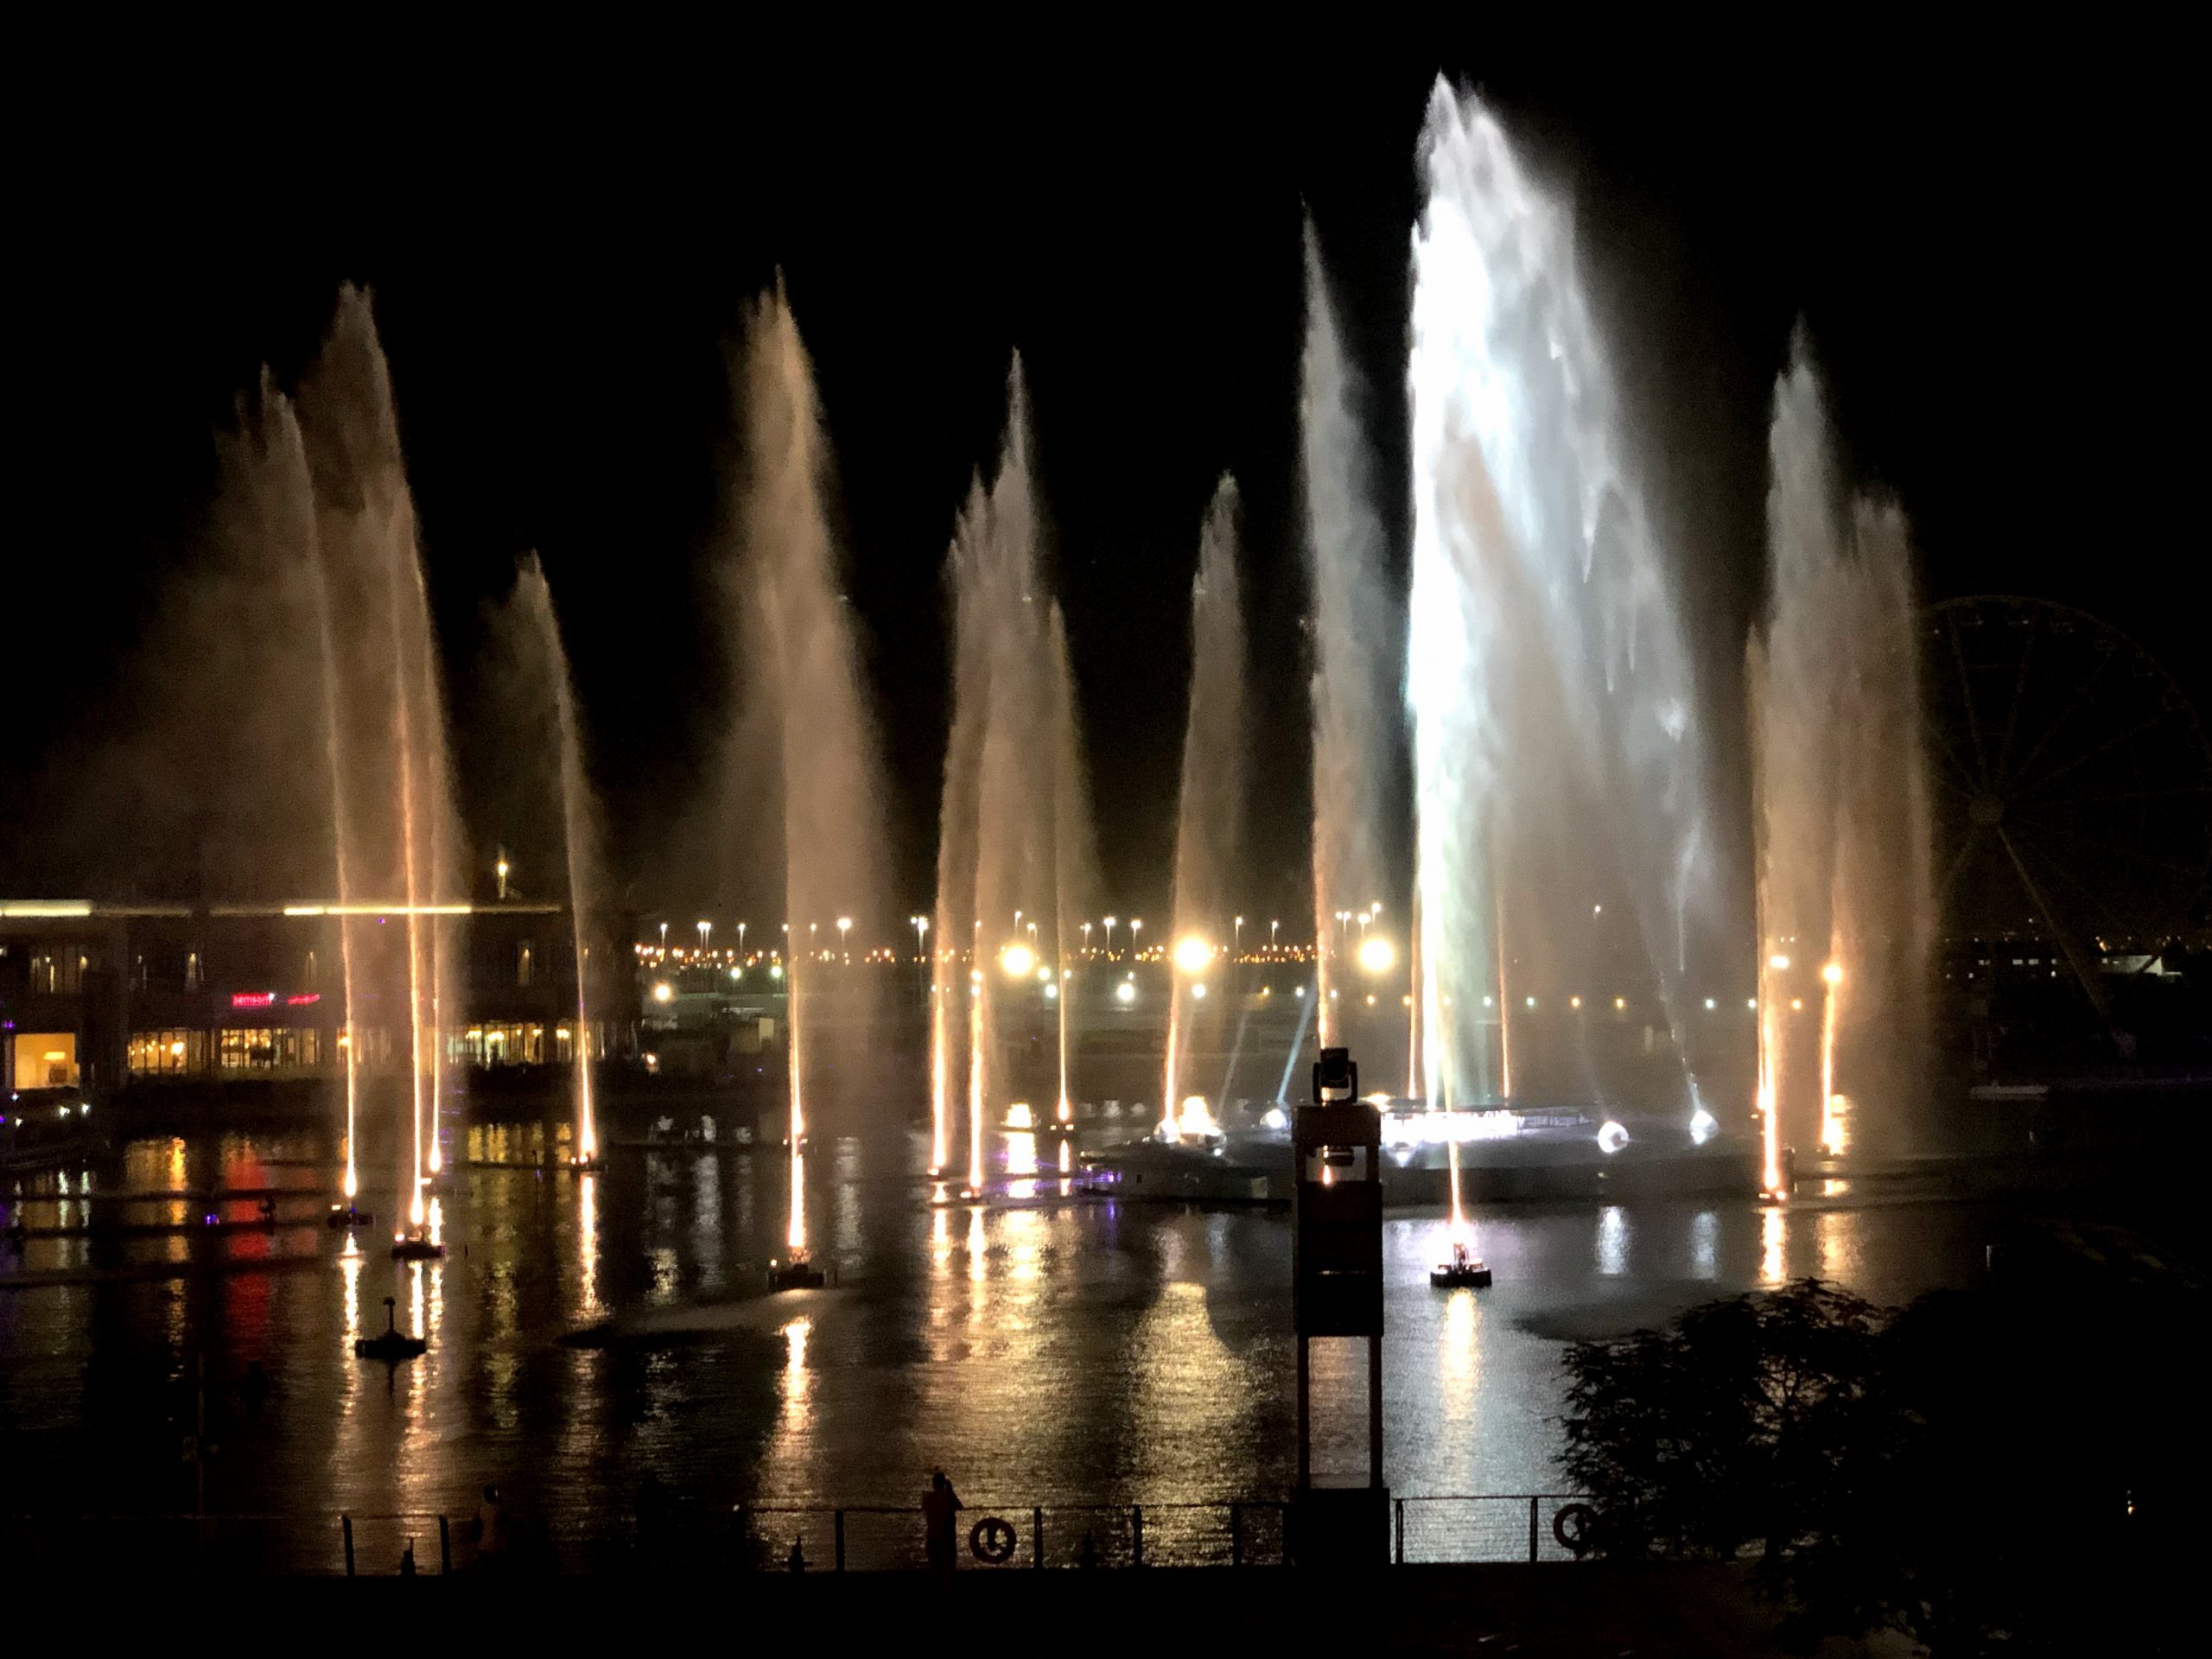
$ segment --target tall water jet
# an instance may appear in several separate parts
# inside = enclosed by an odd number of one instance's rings
[[[1770,1190],[1780,1186],[1783,1149],[1807,1141],[1832,1154],[1846,1149],[1845,1100],[1874,1105],[1876,1133],[1897,1130],[1897,1110],[1919,1078],[1925,1038],[1925,982],[1935,914],[1911,562],[1907,526],[1893,504],[1849,493],[1841,480],[1819,378],[1801,331],[1777,386],[1770,442],[1769,607],[1745,655],[1754,762],[1755,851],[1759,922],[1760,1093]]]
[[[1169,1006],[1163,1068],[1162,1127],[1172,1134],[1180,1124],[1184,1062],[1195,1016],[1193,991],[1215,961],[1225,955],[1218,934],[1227,910],[1228,888],[1242,830],[1246,747],[1243,690],[1246,677],[1244,634],[1237,563],[1238,496],[1234,480],[1224,474],[1216,487],[1201,528],[1198,565],[1192,588],[1192,668],[1181,772],[1173,880]]]
[[[1090,786],[1065,614],[1056,600],[1050,611],[1048,683],[1054,706],[1051,736],[1054,777],[1054,927],[1057,988],[1054,993],[1058,1073],[1056,1121],[1064,1124],[1072,1121],[1071,1022],[1072,1018],[1070,964],[1078,922],[1099,887]]]
[[[537,555],[526,556],[518,571],[515,596],[537,646],[537,665],[550,702],[551,745],[556,756],[575,980],[575,1155],[580,1166],[594,1163],[599,1155],[593,1084],[588,943],[596,918],[602,841],[596,808],[586,771],[573,680],[549,585]]]
[[[1302,380],[1302,471],[1313,596],[1313,887],[1319,1046],[1337,1044],[1338,932],[1330,924],[1337,912],[1363,905],[1382,891],[1387,870],[1377,821],[1385,808],[1393,736],[1389,712],[1390,661],[1382,645],[1394,623],[1382,569],[1385,532],[1376,509],[1370,447],[1358,416],[1359,386],[1345,353],[1315,233],[1309,219],[1305,231],[1306,329]],[[1414,1035],[1409,1038],[1408,1096],[1417,1092]],[[1418,984],[1418,944],[1408,951],[1409,972]]]
[[[965,1094],[969,1188],[980,1191],[984,1174],[984,1135],[991,1110],[1008,1087],[1002,1024],[1023,1018],[1041,985],[1051,988],[1058,1035],[1059,1107],[1068,1108],[1068,1009],[1062,988],[1077,905],[1091,887],[1088,795],[1064,624],[1044,582],[1043,525],[1029,454],[1027,400],[1018,357],[1009,372],[1007,426],[996,467],[988,486],[978,478],[959,518],[946,566],[953,601],[952,714],[941,801],[937,912],[941,959],[957,964],[961,939],[969,948],[966,1021],[955,1020],[946,987],[935,997],[931,1019],[932,1166],[941,1168],[949,1154],[952,1101]]]
[[[298,414],[315,503],[315,543],[324,572],[321,602],[348,623],[327,671],[343,686],[337,743],[347,775],[338,838],[357,851],[350,874],[381,907],[404,912],[404,952],[371,949],[363,916],[341,915],[345,954],[353,965],[347,1046],[404,1052],[408,1076],[400,1179],[411,1223],[423,1225],[447,1065],[439,1020],[453,946],[452,918],[464,912],[456,856],[460,841],[445,715],[411,493],[407,480],[391,379],[365,295],[350,287],[341,291],[331,331],[300,388]],[[405,998],[406,1031],[396,1044],[386,1028],[365,1032],[358,1021],[365,976],[379,1012]]]
[[[836,976],[811,944],[813,918],[881,917],[879,892],[885,868],[878,741],[861,680],[855,630],[826,512],[831,468],[810,365],[780,285],[757,302],[749,319],[740,385],[746,472],[738,514],[733,594],[741,614],[738,660],[747,710],[739,728],[765,745],[741,778],[746,806],[771,813],[790,938],[785,965],[791,1190],[785,1244],[798,1257],[808,1252],[804,1157],[815,1088],[838,1057],[837,1077],[851,1080],[868,1044],[867,994],[846,979],[839,1021],[823,1020]]]
[[[1703,934],[1711,892],[1705,760],[1673,569],[1651,529],[1624,450],[1621,410],[1575,261],[1572,219],[1563,203],[1533,182],[1493,115],[1438,82],[1422,145],[1428,200],[1412,249],[1415,275],[1410,366],[1414,535],[1407,690],[1414,721],[1424,1075],[1430,1096],[1453,1103],[1504,1092],[1502,1028],[1483,1012],[1490,996],[1503,1018],[1499,964],[1552,956],[1557,973],[1626,967],[1659,1004],[1679,1057],[1691,933]],[[1630,963],[1599,958],[1589,922],[1609,899],[1636,922]],[[1695,1091],[1685,1068],[1678,1087],[1686,1119]],[[1495,895],[1509,888],[1516,899],[1510,918],[1498,916]]]

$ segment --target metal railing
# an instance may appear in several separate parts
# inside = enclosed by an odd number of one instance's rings
[[[29,1574],[45,1565],[77,1573],[99,1561],[157,1576],[440,1574],[481,1568],[468,1517],[416,1512],[270,1515],[0,1516],[0,1557]],[[714,1504],[695,1501],[671,1503],[652,1516],[614,1517],[591,1539],[556,1543],[539,1528],[512,1522],[504,1566],[516,1572],[676,1569],[702,1565],[816,1573],[918,1571],[929,1566],[922,1510],[913,1505]],[[1280,1497],[1208,1502],[1025,1504],[969,1501],[957,1517],[954,1543],[959,1571],[1279,1567],[1291,1562],[1292,1503]],[[1571,1494],[1400,1496],[1389,1506],[1389,1560],[1402,1565],[1574,1560],[1582,1555],[1568,1541],[1585,1541],[1560,1513],[1583,1502]]]

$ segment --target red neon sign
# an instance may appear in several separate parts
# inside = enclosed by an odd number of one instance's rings
[[[321,1000],[320,993],[307,993],[289,995],[285,999],[287,1005],[294,1007],[312,1006],[319,1003]]]
[[[276,999],[274,992],[238,992],[232,994],[230,1000],[231,1007],[238,1009],[260,1008],[271,1007]]]

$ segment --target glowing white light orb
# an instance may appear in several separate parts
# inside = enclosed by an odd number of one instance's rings
[[[1058,990],[1057,985],[1047,983],[1044,988],[1044,995],[1046,1000],[1057,1000]]]
[[[1132,982],[1125,981],[1116,987],[1115,996],[1117,1002],[1125,1007],[1134,1004],[1136,999],[1136,988]]]
[[[1192,985],[1192,993],[1195,999],[1203,1000],[1207,993],[1207,987],[1202,982]]]
[[[1786,954],[1777,953],[1770,957],[1770,967],[1778,971],[1788,969],[1791,964],[1790,959]]]
[[[1840,984],[1843,976],[1843,970],[1840,963],[1831,962],[1822,968],[1821,976],[1825,982],[1832,987]]]
[[[1369,935],[1359,945],[1357,955],[1359,966],[1367,974],[1378,975],[1389,971],[1395,962],[1395,950],[1389,938],[1378,935]]]
[[[672,1000],[673,993],[672,986],[666,982],[657,982],[652,988],[652,996],[655,1002],[666,1003]]]
[[[1020,978],[1028,976],[1037,965],[1033,951],[1026,944],[1014,943],[1004,947],[1000,955],[1001,967],[1009,977]]]
[[[1601,1151],[1608,1155],[1615,1154],[1630,1142],[1630,1137],[1624,1127],[1616,1121],[1607,1121],[1598,1132],[1597,1141]]]
[[[1715,1119],[1705,1109],[1700,1108],[1691,1120],[1689,1129],[1694,1144],[1701,1146],[1707,1142],[1718,1130],[1719,1126]]]
[[[1033,1128],[1033,1116],[1030,1105],[1024,1102],[1016,1102],[1008,1106],[1006,1119],[1006,1127],[1011,1130],[1026,1131]]]
[[[1188,935],[1177,942],[1173,952],[1174,966],[1184,974],[1194,974],[1203,971],[1211,962],[1214,954],[1213,948],[1206,939],[1198,935]]]
[[[1711,997],[1707,997],[1704,1001],[1704,1007],[1708,1011],[1713,1010],[1717,1006],[1716,1000]]]
[[[1288,1117],[1283,1108],[1277,1106],[1269,1109],[1262,1115],[1262,1126],[1269,1130],[1279,1131],[1287,1128]]]

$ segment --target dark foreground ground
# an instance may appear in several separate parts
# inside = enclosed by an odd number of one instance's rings
[[[1634,1567],[1582,1564],[1396,1567],[1343,1575],[1266,1568],[959,1573],[948,1594],[919,1573],[732,1574],[712,1580],[492,1581],[478,1579],[357,1581],[296,1588],[291,1592],[365,1628],[429,1619],[431,1629],[474,1634],[523,1652],[544,1641],[618,1641],[648,1656],[676,1651],[703,1637],[731,1651],[911,1652],[979,1645],[1023,1654],[1260,1652],[1294,1656],[1452,1653],[1651,1659],[1804,1654],[1774,1639],[1775,1618],[1735,1568],[1701,1566]],[[1822,1654],[1910,1654],[1910,1643],[1885,1640],[1868,1645],[1828,1643]]]

